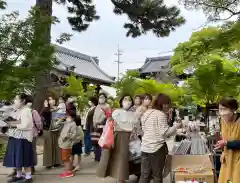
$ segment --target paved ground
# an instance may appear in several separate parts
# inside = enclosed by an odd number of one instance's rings
[[[77,173],[75,177],[62,180],[58,178],[58,174],[62,173],[62,168],[58,168],[49,170],[44,169],[42,165],[42,155],[39,155],[38,158],[39,162],[37,168],[36,166],[37,173],[36,171],[36,175],[34,175],[34,179],[36,183],[59,183],[63,182],[74,183],[86,183],[84,182],[91,183],[99,183],[103,182],[110,183],[115,183],[116,181],[110,178],[102,179],[96,178],[95,174],[97,163],[93,161],[94,160],[90,157],[83,157],[82,164],[82,170]],[[0,182],[2,183],[7,182],[7,175],[11,170],[7,169],[1,165],[0,166]],[[136,178],[133,176],[132,178],[131,176],[129,183],[135,182]],[[173,144],[171,139],[168,144],[169,144],[169,149],[171,149]],[[170,183],[169,178],[168,176],[164,181],[164,183]]]

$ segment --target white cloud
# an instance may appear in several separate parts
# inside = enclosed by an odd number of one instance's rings
[[[123,54],[120,60],[124,62],[120,67],[121,72],[123,72],[127,69],[131,69],[141,67],[146,57],[150,57],[159,56],[159,53],[174,49],[178,43],[183,42],[188,40],[193,30],[207,22],[203,14],[199,12],[191,12],[184,10],[181,6],[182,14],[187,20],[186,24],[177,29],[176,32],[172,32],[169,37],[163,38],[157,38],[152,34],[145,35],[135,39],[125,37],[126,31],[123,27],[123,25],[127,20],[127,16],[117,16],[112,13],[113,7],[110,0],[95,0],[98,14],[101,16],[100,20],[92,23],[87,31],[80,33],[76,32],[75,31],[71,41],[64,44],[64,46],[77,51],[94,56],[98,56],[100,60],[100,65],[108,74],[115,76],[117,75],[117,65],[113,61],[117,59],[115,55],[118,44],[123,51]],[[55,5],[53,9],[54,15],[58,17],[62,22],[52,28],[52,35],[53,41],[62,32],[72,33],[71,28],[68,23],[66,18],[67,16],[67,9],[63,6]],[[15,0],[8,0],[8,11],[19,10],[22,16],[26,16],[30,6],[34,4],[35,0],[27,0],[23,1]],[[177,4],[177,0],[167,0],[168,4]]]

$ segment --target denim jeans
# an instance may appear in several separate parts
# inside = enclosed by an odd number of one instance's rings
[[[150,183],[150,182],[153,177],[153,183],[163,183],[163,170],[165,165],[165,161],[168,153],[168,149],[166,143],[160,148],[160,149],[153,153],[148,153],[142,152],[141,172],[141,175],[139,183]]]
[[[92,143],[90,134],[88,130],[85,130],[84,133],[84,150],[85,154],[90,154],[92,149]]]

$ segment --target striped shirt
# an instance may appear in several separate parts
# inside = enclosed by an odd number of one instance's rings
[[[179,125],[173,127],[169,127],[167,120],[167,115],[161,111],[159,110],[152,109],[148,109],[143,115],[141,119],[142,129],[143,130],[142,143],[141,148],[142,152],[151,153],[153,153],[157,151],[162,147],[165,142],[165,139],[175,133],[177,128]]]

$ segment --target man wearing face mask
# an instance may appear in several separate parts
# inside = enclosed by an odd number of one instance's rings
[[[238,160],[240,159],[240,120],[239,116],[240,117],[239,113],[236,112],[238,108],[238,104],[237,100],[231,97],[226,97],[228,98],[222,98],[219,103],[219,114],[221,118],[220,123],[221,121],[221,128],[222,140],[218,141],[216,145],[215,146],[215,150],[218,149],[222,149],[223,147],[223,152],[220,159],[221,163],[221,169],[220,171],[218,183],[223,183],[230,182],[234,183],[240,181],[240,173],[239,175],[240,164]]]

